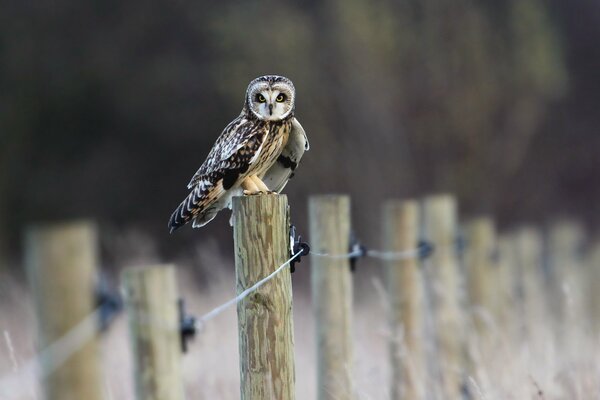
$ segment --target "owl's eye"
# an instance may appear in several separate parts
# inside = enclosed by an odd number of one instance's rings
[[[276,99],[276,101],[282,103],[280,102],[284,102],[286,97],[285,96],[284,94],[279,94]]]
[[[256,98],[256,102],[257,101],[261,103],[267,102],[266,101],[265,97],[261,94],[257,94]]]

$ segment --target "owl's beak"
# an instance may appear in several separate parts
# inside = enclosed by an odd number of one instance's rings
[[[270,115],[272,115],[273,105],[274,104],[269,104],[269,111]]]

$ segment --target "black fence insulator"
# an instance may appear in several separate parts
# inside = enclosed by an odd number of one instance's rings
[[[188,342],[195,337],[197,331],[196,318],[192,316],[187,315],[185,307],[185,299],[178,299],[179,316],[180,328],[181,348],[183,353],[187,353],[188,347]]]
[[[435,247],[432,243],[425,240],[420,240],[418,243],[418,255],[419,259],[423,260],[428,258],[433,255],[435,251]]]
[[[455,249],[457,254],[460,255],[464,254],[466,250],[467,246],[467,242],[466,238],[462,235],[460,235],[456,237],[455,242]]]
[[[352,255],[349,257],[350,269],[353,274],[356,270],[356,268],[358,259],[363,258],[367,256],[368,250],[365,246],[361,244],[354,233],[355,232],[351,232],[350,237],[349,247],[349,251]]]
[[[121,313],[123,309],[123,301],[118,290],[110,285],[107,279],[103,276],[101,276],[95,291],[95,301],[96,305],[99,309],[99,317],[100,331],[105,332],[110,326],[115,317]]]
[[[307,256],[310,252],[310,247],[308,243],[302,241],[302,237],[299,235],[297,235],[296,228],[293,224],[290,227],[290,257],[292,257],[300,252],[300,255],[290,262],[290,272],[293,273],[295,272],[295,264],[300,263],[303,256]]]

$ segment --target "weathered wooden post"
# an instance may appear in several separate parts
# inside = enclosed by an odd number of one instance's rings
[[[425,399],[426,359],[424,341],[424,321],[423,312],[424,291],[418,256],[385,260],[385,274],[390,304],[390,321],[391,335],[390,339],[391,373],[391,399]],[[383,210],[383,227],[384,249],[389,252],[410,252],[416,249],[418,242],[419,220],[419,204],[415,201],[390,201],[385,204]]]
[[[350,237],[350,199],[346,196],[325,195],[311,197],[309,201],[310,235],[312,250],[319,253],[326,253],[334,257],[311,256],[311,286],[316,328],[317,356],[318,367],[317,386],[318,400],[344,400],[353,398],[352,381],[352,307],[353,289],[349,261],[347,257],[335,257],[348,253]]]
[[[438,346],[438,365],[441,375],[443,398],[452,399],[461,399],[466,360],[466,353],[464,345],[464,322],[460,307],[460,301],[461,281],[458,267],[456,246],[457,236],[457,208],[455,199],[449,195],[433,195],[425,198],[423,203],[424,223],[424,234],[426,239],[432,242],[435,247],[435,252],[426,264],[429,281],[430,281],[436,338]]]
[[[578,222],[568,219],[560,219],[551,225],[548,236],[548,255],[549,267],[552,274],[554,288],[557,293],[555,297],[562,300],[557,308],[559,312],[559,320],[558,325],[563,329],[582,324],[584,289],[582,283],[584,270],[583,265],[582,249],[585,235],[583,227]]]
[[[497,248],[494,221],[488,217],[479,217],[468,222],[465,229],[468,246],[466,253],[466,277],[471,317],[475,327],[481,339],[487,340],[493,331],[497,331],[500,314],[499,294],[500,288],[500,277],[498,265],[495,255]]]
[[[181,367],[181,343],[175,270],[172,265],[129,268],[123,271],[122,277],[125,293],[125,304],[129,318],[130,334],[133,352],[136,396],[137,400],[181,400],[185,398],[184,394]]]
[[[542,267],[543,259],[543,241],[542,236],[538,230],[531,226],[525,226],[518,229],[514,236],[516,261],[518,269],[521,292],[521,297],[520,301],[522,309],[522,325],[528,335],[532,335],[534,327],[544,326],[549,327],[552,325],[552,320],[545,311],[546,309],[546,299],[543,288],[545,283]]]
[[[586,267],[590,272],[587,291],[590,294],[587,305],[589,308],[592,321],[592,330],[595,334],[595,339],[597,339],[600,334],[600,240],[597,240],[592,246],[586,257]]]
[[[251,294],[239,302],[237,307],[238,315],[241,385],[241,400],[271,399],[286,400],[295,398],[295,377],[293,343],[292,294],[291,275],[287,269],[275,276]],[[237,197],[233,199],[234,239],[237,289],[238,295],[273,272],[290,258],[289,243],[289,222],[287,196],[282,195],[263,195]]]
[[[518,297],[519,289],[521,282],[518,271],[515,250],[516,252],[516,242],[514,234],[502,234],[498,240],[499,264],[499,298],[500,310],[499,325],[504,327],[509,345],[514,345],[514,340],[518,340],[521,335],[516,335],[519,333],[517,329],[520,325],[521,321],[515,317],[518,313],[521,301]]]
[[[88,222],[77,222],[28,229],[26,236],[26,262],[31,290],[34,296],[38,325],[38,341],[40,350],[44,350],[62,338],[94,312],[94,295],[96,279],[97,253],[97,243],[95,227]],[[48,354],[41,359],[41,369],[46,400],[100,400],[102,396],[100,362],[94,326],[83,329],[85,336],[72,354],[62,361],[57,360],[64,354]],[[92,320],[90,324],[95,325],[96,321]]]

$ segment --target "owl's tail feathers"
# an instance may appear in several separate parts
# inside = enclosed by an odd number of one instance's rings
[[[170,218],[168,226],[171,234],[177,229],[184,225],[197,216],[202,210],[203,206],[202,201],[204,196],[199,188],[196,188],[186,197],[172,214]]]
[[[205,225],[213,219],[224,205],[222,204],[227,200],[223,195],[222,185],[211,187],[197,186],[176,209],[171,216],[168,226],[172,234],[175,230],[193,220],[193,227],[197,228]]]

